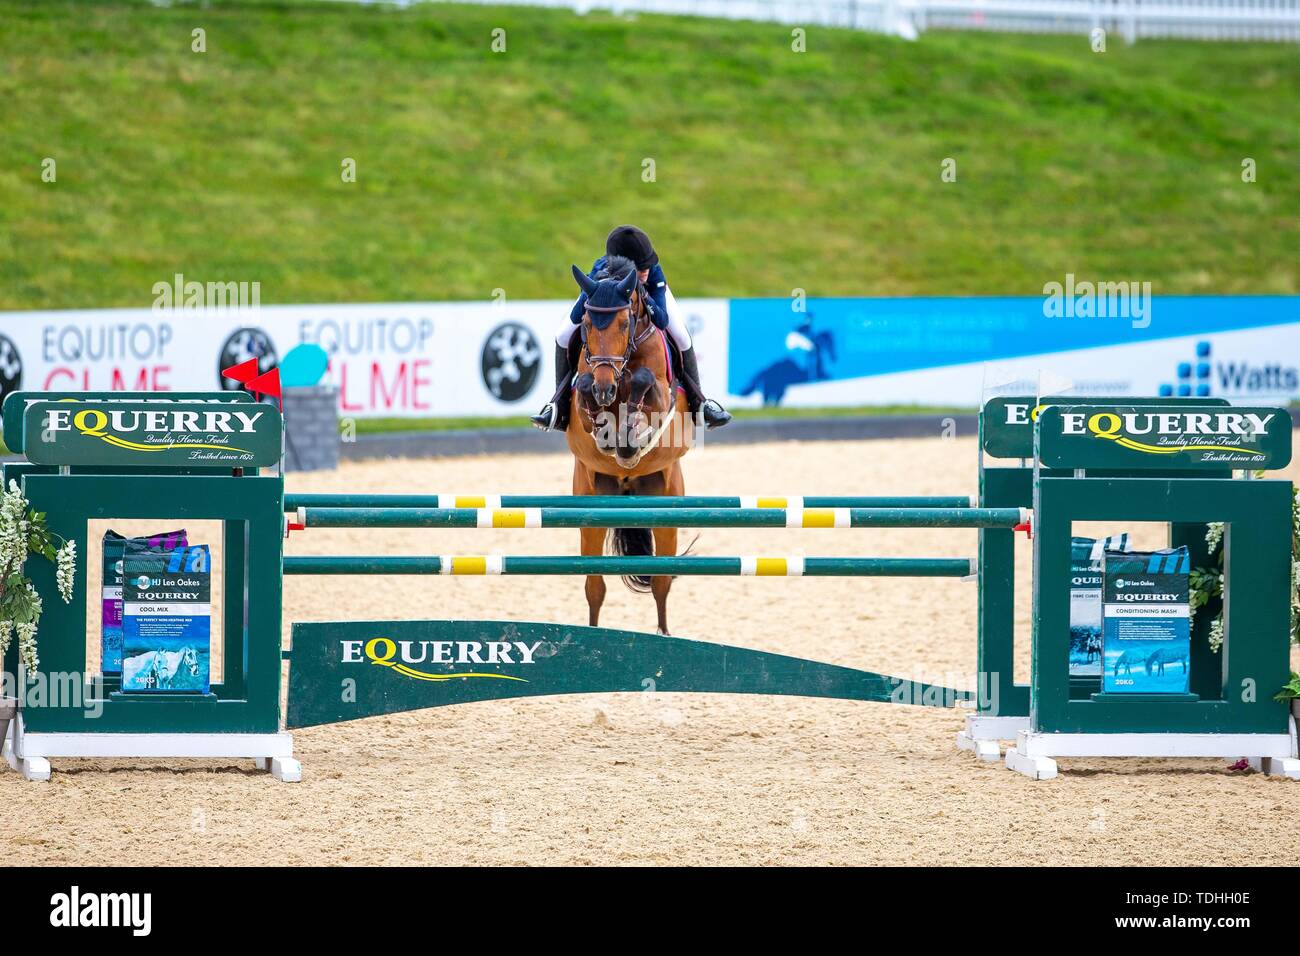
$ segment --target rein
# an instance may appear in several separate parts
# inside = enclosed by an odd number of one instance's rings
[[[674,420],[675,415],[670,411],[663,416],[663,420],[660,426],[652,435],[649,441],[640,448],[633,460],[627,467],[635,468],[646,455],[657,447],[663,435]]]

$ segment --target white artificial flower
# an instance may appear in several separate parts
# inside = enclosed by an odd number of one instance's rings
[[[57,553],[57,566],[56,577],[59,593],[65,603],[70,603],[72,599],[75,572],[76,542],[69,539]]]
[[[1212,554],[1218,550],[1222,540],[1224,529],[1224,522],[1209,522],[1207,528],[1205,539],[1211,553]]]
[[[1222,647],[1224,640],[1224,624],[1222,615],[1214,620],[1210,627],[1208,637],[1208,643],[1213,651],[1218,652]]]
[[[33,622],[15,624],[15,629],[18,635],[19,643],[19,653],[23,664],[30,675],[35,673],[39,663],[36,647],[37,624]]]

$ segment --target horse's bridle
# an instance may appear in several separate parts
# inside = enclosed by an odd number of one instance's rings
[[[590,353],[586,322],[582,326],[583,354],[591,372],[605,365],[613,370],[616,381],[620,382],[628,366],[639,347],[656,330],[652,321],[646,321],[644,332],[638,333],[638,325],[643,317],[650,318],[645,310],[643,294],[638,290],[637,302],[643,306],[642,310],[632,315],[632,328],[628,336],[628,344],[623,356],[597,356]],[[585,308],[589,318],[591,313],[605,314],[631,311],[632,306],[630,302],[628,306],[596,307],[587,304]]]
[[[624,375],[638,349],[656,330],[651,311],[652,307],[648,301],[643,287],[638,286],[635,294],[640,310],[632,314],[632,327],[629,333],[627,347],[623,356],[592,356],[589,346],[587,321],[582,322],[583,354],[591,371],[606,365],[614,372],[616,388],[621,385]],[[676,415],[665,414],[661,423],[648,440],[640,445],[630,463],[619,462],[624,468],[635,468],[647,454],[656,448],[668,428],[674,422]],[[591,318],[590,313],[606,314],[633,310],[631,301],[628,306],[604,307],[586,306],[587,318]],[[593,411],[591,428],[593,437],[597,426]],[[671,362],[668,375],[670,394],[672,391]],[[638,325],[644,316],[644,329],[638,333]],[[615,455],[614,450],[608,450],[606,454]]]

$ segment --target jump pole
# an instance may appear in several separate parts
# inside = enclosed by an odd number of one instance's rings
[[[351,508],[436,508],[440,509],[557,508],[816,508],[969,508],[973,502],[967,496],[690,496],[672,497],[608,495],[600,496],[548,495],[497,495],[316,493],[312,494],[286,494],[283,509],[291,514],[302,508],[336,507]]]
[[[943,577],[970,578],[975,572],[973,560],[962,558],[820,557],[578,556],[305,556],[284,558],[284,575],[620,575],[834,577]]]
[[[1029,523],[1030,511],[1023,508],[818,508],[797,509],[755,508],[512,508],[490,509],[390,508],[305,508],[298,510],[298,524],[310,528],[646,528],[664,527],[695,528],[1011,528]]]

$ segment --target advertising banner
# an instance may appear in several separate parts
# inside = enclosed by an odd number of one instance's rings
[[[1072,383],[1072,395],[1220,397],[1263,404],[1284,403],[1300,396],[1300,296],[1100,296],[1070,282],[1063,290],[1061,303],[1048,296],[963,298],[811,299],[799,304],[788,299],[731,300],[727,398],[736,407],[767,405],[815,407],[892,404],[971,407],[978,403],[993,363],[1006,383],[1019,381],[1022,394],[1032,394],[1041,374]]]
[[[340,388],[340,415],[357,417],[514,416],[534,413],[554,391],[554,337],[567,317],[572,302],[509,302],[294,306],[264,306],[253,309],[102,310],[0,313],[0,398],[16,389],[73,391],[234,389],[236,384],[220,379],[220,370],[254,358],[268,369],[300,342],[319,343],[331,358],[326,380]],[[718,389],[725,377],[727,300],[684,300],[688,324],[699,338],[696,350]]]
[[[1051,296],[883,299],[811,299],[797,304],[787,299],[678,299],[695,340],[704,390],[736,408],[901,405],[974,408],[986,393],[991,373],[1017,394],[1032,394],[1042,376],[1069,384],[1073,396],[1216,397],[1247,404],[1283,404],[1300,397],[1300,296],[1109,297],[1095,290],[1091,299],[1071,281],[1056,302]],[[318,343],[330,356],[326,382],[339,386],[342,417],[498,417],[530,415],[553,393],[553,339],[567,319],[571,301],[551,301],[313,305],[0,313],[0,396],[14,390],[197,390],[234,387],[219,379],[219,370],[255,358],[267,369],[299,343]]]

